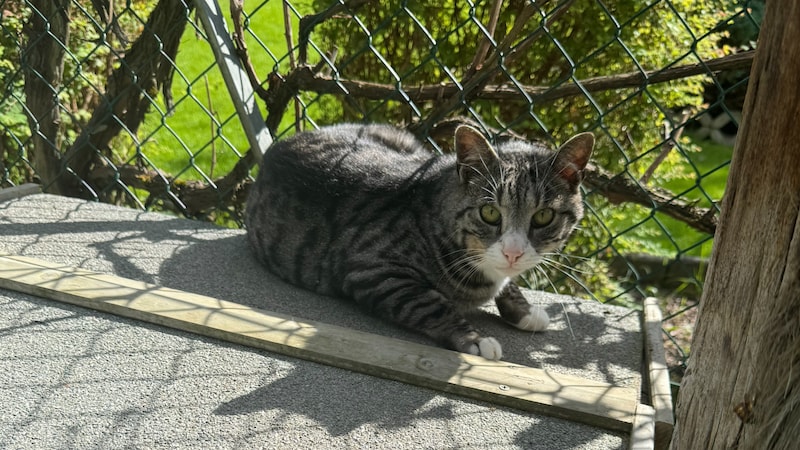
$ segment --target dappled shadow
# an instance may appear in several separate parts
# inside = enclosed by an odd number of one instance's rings
[[[503,345],[504,359],[531,367],[568,374],[621,386],[638,387],[641,381],[640,368],[643,349],[639,315],[636,311],[601,304],[593,301],[558,295],[523,290],[530,303],[543,306],[551,319],[548,329],[543,332],[531,333],[510,327],[500,319],[495,307],[491,306],[470,316],[470,320],[483,330],[496,337]]]
[[[127,348],[109,362],[95,360],[91,349],[74,354],[74,365],[80,366],[90,358],[96,381],[112,389],[141,364],[158,364],[159,373],[145,376],[150,390],[134,389],[147,403],[137,402],[103,411],[141,432],[160,416],[190,410],[202,420],[217,424],[216,416],[238,423],[256,421],[262,428],[237,434],[243,440],[273,436],[278,428],[287,435],[303,435],[302,427],[323,428],[326,436],[343,438],[385,432],[403,434],[425,432],[461,446],[508,444],[508,437],[515,434],[522,443],[565,427],[584,431],[571,437],[573,445],[594,441],[607,432],[566,421],[522,413],[421,388],[263,352],[243,353],[258,355],[257,363],[234,348],[210,341],[216,358],[224,361],[228,352],[238,355],[227,364],[207,360],[188,372],[201,374],[184,376],[183,351],[177,351],[169,344],[137,357],[143,346],[130,339],[119,343]],[[21,254],[161,285],[271,311],[299,321],[313,320],[432,346],[428,339],[362,313],[352,302],[320,296],[289,286],[269,274],[252,256],[242,230],[227,230],[181,219],[42,195],[44,216],[34,207],[41,199],[0,209],[4,236],[0,241],[0,251]],[[603,313],[576,299],[542,297],[532,299],[543,303],[553,319],[550,331],[533,334],[514,329],[502,322],[491,307],[473,317],[477,326],[503,343],[506,360],[559,373],[569,373],[600,381],[615,382],[637,370],[640,352],[638,329],[625,322],[618,325]],[[15,339],[22,333],[93,320],[97,314],[65,306],[69,311],[82,311],[75,317],[37,319],[40,323],[21,316],[8,320],[0,336]],[[443,379],[473,376],[470,368],[438,361]],[[116,329],[127,330],[131,325],[158,333],[171,333],[117,317],[100,315]],[[165,407],[158,396],[173,389],[177,383],[183,386],[181,393],[192,397]],[[57,377],[48,382],[56,396],[63,396],[68,382]],[[92,326],[76,325],[87,333],[99,333]],[[562,307],[569,312],[571,329],[567,327]],[[209,339],[189,336],[203,346]],[[377,357],[382,357],[381,347],[370,350]],[[102,372],[108,363],[115,368],[109,373]],[[308,436],[321,436],[315,431],[307,431]],[[116,368],[127,361],[129,368]]]
[[[215,410],[215,414],[230,415],[240,415],[265,410],[277,410],[281,415],[297,414],[310,419],[322,426],[333,436],[345,435],[368,423],[380,429],[391,430],[412,426],[415,421],[432,419],[451,420],[455,417],[452,408],[444,405],[429,410],[423,407],[435,397],[436,393],[425,389],[410,389],[402,383],[387,381],[377,382],[363,375],[347,371],[332,370],[328,367],[315,364],[303,364],[297,366],[283,377],[256,389],[249,393],[222,404]]]
[[[4,203],[0,210],[3,232],[0,251],[32,256],[209,296],[277,312],[292,317],[329,323],[352,329],[433,345],[426,337],[365,314],[351,302],[320,296],[288,285],[267,272],[252,255],[243,231],[222,229],[209,224],[45,195]],[[641,353],[640,327],[637,316],[621,317],[625,310],[563,296],[526,292],[530,301],[543,305],[553,320],[547,332],[534,334],[512,328],[498,318],[494,306],[470,318],[484,334],[496,337],[503,344],[504,360],[543,369],[573,373],[600,381],[625,384],[627,377],[638,376]]]

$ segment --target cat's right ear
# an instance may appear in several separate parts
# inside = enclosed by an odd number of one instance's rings
[[[557,163],[560,167],[559,175],[576,187],[581,182],[583,175],[583,171],[588,163],[590,157],[592,153],[595,140],[594,135],[588,132],[584,132],[572,137],[558,149],[557,159]]]
[[[464,183],[468,182],[472,177],[477,176],[484,178],[490,178],[495,169],[499,163],[499,157],[489,142],[483,134],[474,128],[466,125],[460,125],[455,132],[455,149],[457,157],[457,168],[460,180]]]

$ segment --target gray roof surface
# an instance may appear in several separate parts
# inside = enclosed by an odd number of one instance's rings
[[[0,448],[310,448],[626,448],[628,437],[578,423],[515,410],[241,346],[6,290],[0,290]],[[427,344],[426,338],[365,315],[347,301],[322,297],[284,284],[267,273],[250,254],[242,231],[160,214],[41,194],[0,202],[0,253],[23,255],[211,296],[298,317]],[[642,349],[639,316],[629,310],[563,296],[529,291],[530,300],[545,305],[552,322],[546,333],[529,334],[503,325],[492,306],[472,318],[476,324],[503,344],[504,359],[533,367],[628,387],[639,387]]]

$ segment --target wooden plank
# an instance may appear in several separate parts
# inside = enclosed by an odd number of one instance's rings
[[[91,272],[20,256],[0,256],[0,287],[224,340],[385,378],[391,379],[506,406],[568,419],[607,429],[630,433],[637,404],[637,390],[555,373],[501,361],[492,361],[479,357],[311,321],[304,321],[222,300],[104,274]]]
[[[656,447],[655,440],[655,428],[654,424],[655,412],[654,408],[648,405],[640,404],[637,407],[636,414],[634,418],[629,446],[629,450],[652,450]]]
[[[29,183],[20,185],[2,189],[0,189],[0,202],[1,202],[21,197],[33,194],[41,193],[41,186],[37,184]]]
[[[671,440],[674,426],[674,415],[670,381],[662,339],[662,313],[657,299],[651,297],[644,300],[644,324],[643,328],[645,339],[644,347],[648,371],[649,394],[655,411],[655,449],[668,449]]]
[[[203,25],[216,60],[250,145],[256,155],[263,155],[272,142],[271,135],[267,129],[262,115],[255,100],[254,90],[245,71],[242,67],[236,54],[235,48],[216,0],[197,0],[195,4],[198,15]]]

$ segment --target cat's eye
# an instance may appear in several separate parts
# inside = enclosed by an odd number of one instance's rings
[[[536,212],[533,216],[532,221],[532,225],[537,228],[546,226],[550,224],[553,220],[555,216],[555,211],[551,208],[543,208]]]
[[[480,215],[482,220],[488,224],[492,225],[496,225],[500,223],[501,219],[501,214],[498,208],[492,205],[487,204],[480,207]]]

